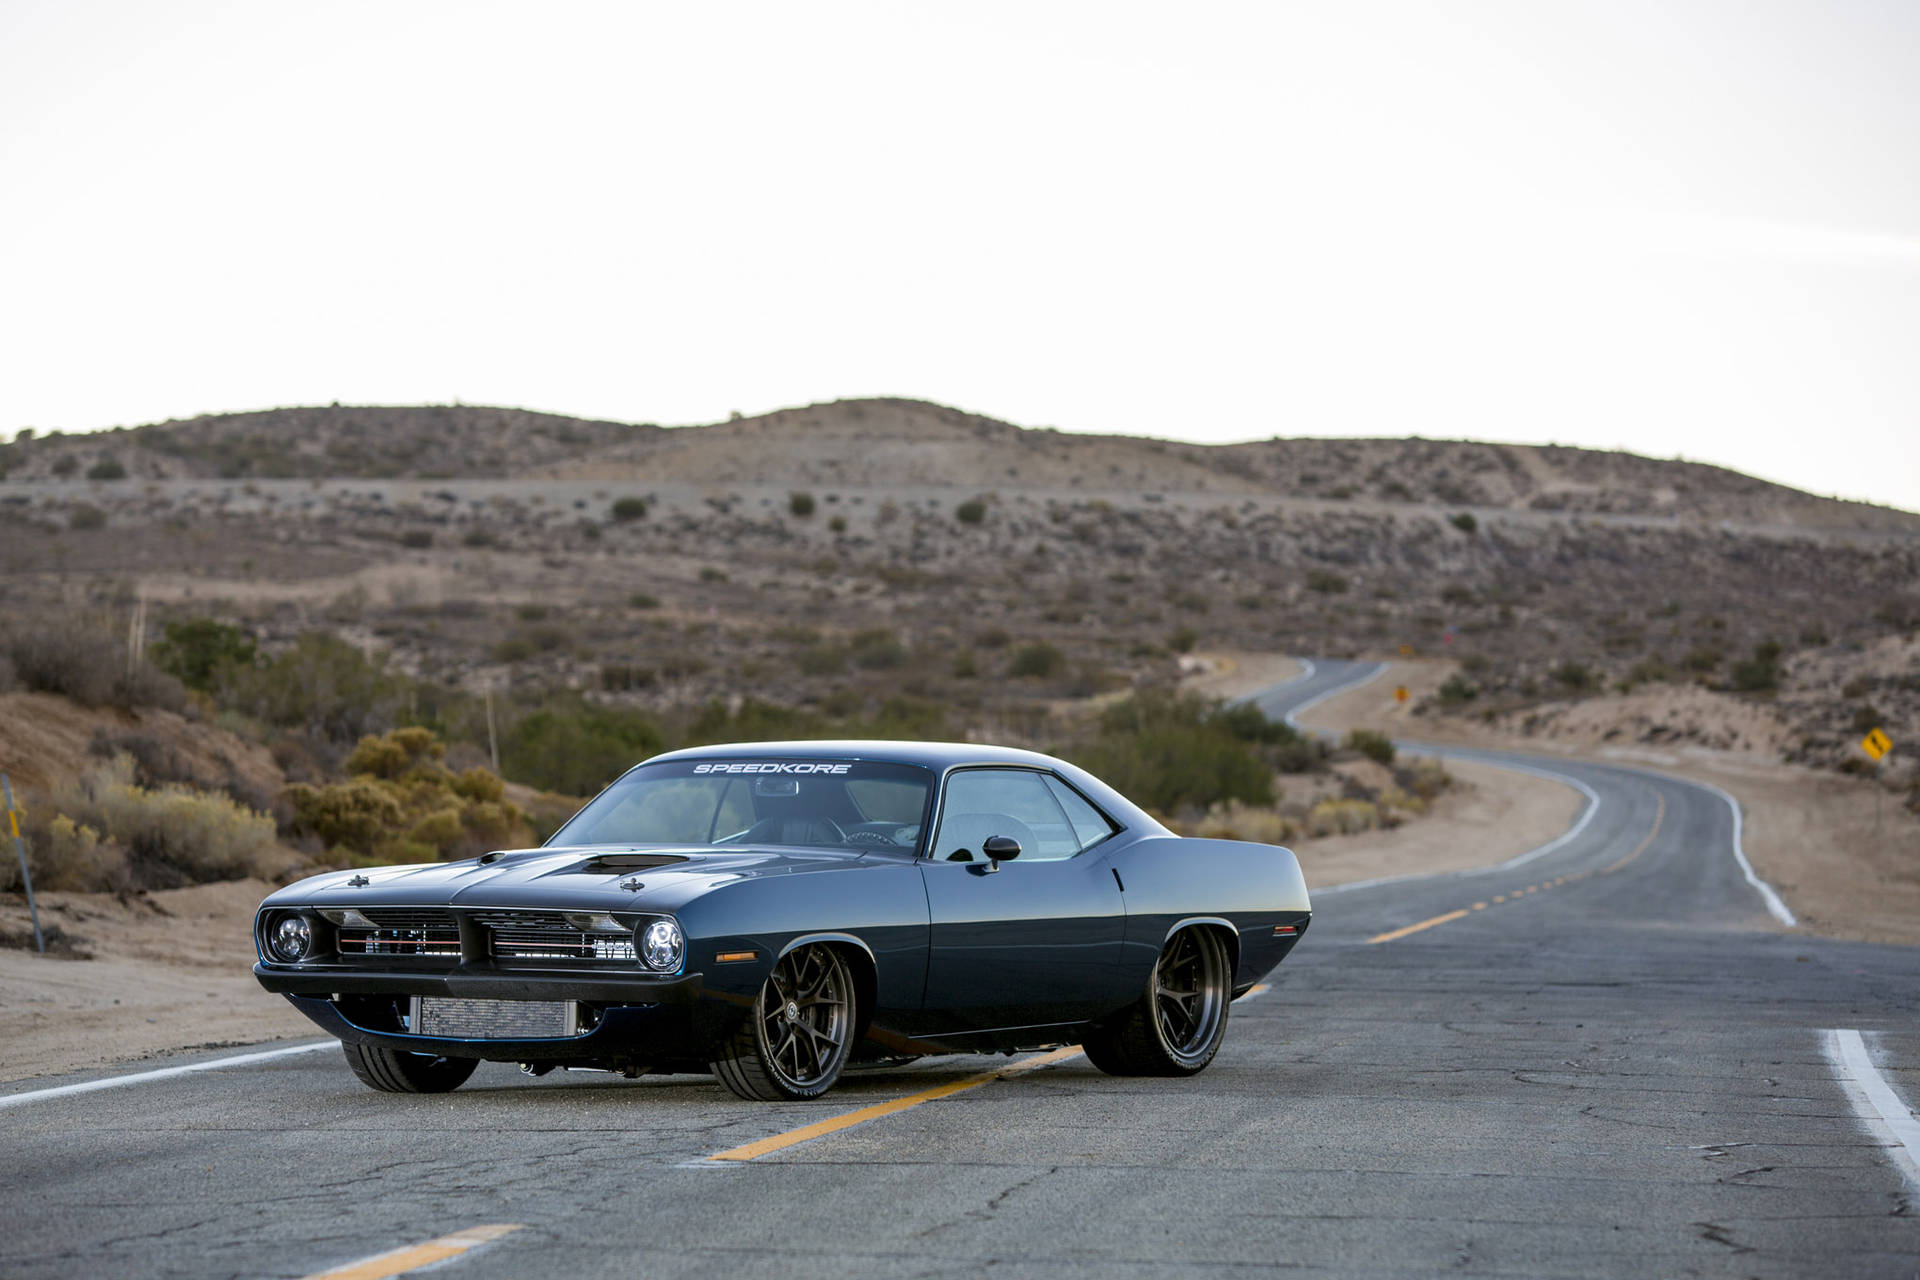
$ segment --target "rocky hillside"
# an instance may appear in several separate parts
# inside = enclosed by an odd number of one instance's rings
[[[12,481],[329,478],[383,479],[542,478],[652,484],[853,486],[1245,494],[1383,507],[1435,504],[1461,508],[1636,516],[1857,532],[1920,533],[1920,515],[1819,497],[1712,466],[1582,449],[1431,440],[1283,439],[1217,446],[1030,429],[922,401],[860,400],[816,405],[710,425],[672,428],[581,420],[520,410],[472,406],[295,408],[206,417],[81,436],[40,435],[0,448],[0,465]]]
[[[155,635],[166,621],[207,615],[245,628],[272,654],[308,630],[330,630],[414,677],[535,705],[559,690],[655,713],[751,698],[841,717],[907,697],[939,731],[1040,740],[1059,700],[1168,678],[1192,647],[1334,655],[1417,653],[1458,659],[1461,674],[1434,710],[1483,717],[1618,688],[1708,687],[1779,707],[1781,755],[1840,764],[1870,717],[1904,743],[1920,738],[1920,672],[1886,646],[1920,630],[1920,515],[1816,497],[1712,467],[1580,450],[1428,441],[1279,440],[1214,447],[1031,430],[915,401],[864,401],[816,406],[697,428],[637,427],[486,408],[277,410],[92,436],[19,440],[0,459],[0,607],[21,618],[55,606],[93,608],[120,626],[144,599]]]

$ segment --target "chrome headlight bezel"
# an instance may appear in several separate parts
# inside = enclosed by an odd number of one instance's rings
[[[686,941],[684,932],[674,917],[666,916],[643,921],[634,930],[635,953],[643,967],[652,972],[666,974],[677,973],[684,964],[686,956]]]
[[[264,922],[262,933],[262,946],[268,960],[280,964],[300,964],[313,958],[316,953],[317,936],[313,921],[297,910],[274,913]]]

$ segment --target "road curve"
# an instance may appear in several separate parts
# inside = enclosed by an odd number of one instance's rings
[[[447,1097],[378,1096],[359,1087],[333,1050],[294,1054],[0,1106],[0,1275],[306,1276],[397,1248],[456,1277],[900,1276],[1123,1277],[1308,1273],[1338,1276],[1913,1276],[1920,1247],[1899,1140],[1900,1098],[1920,1099],[1920,949],[1831,942],[1782,928],[1733,856],[1733,810],[1705,790],[1654,774],[1554,761],[1594,796],[1569,835],[1507,868],[1348,887],[1317,896],[1314,926],[1268,990],[1236,1005],[1220,1058],[1193,1080],[1116,1080],[1065,1054],[992,1080],[1001,1059],[944,1059],[851,1079],[820,1105],[745,1105],[703,1077],[524,1076],[492,1065]],[[1283,716],[1357,672],[1324,665],[1257,700]],[[795,1144],[775,1139],[870,1107],[872,1118]]]

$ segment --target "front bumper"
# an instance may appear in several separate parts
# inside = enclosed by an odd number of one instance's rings
[[[629,973],[512,971],[476,966],[436,972],[383,971],[335,966],[298,968],[260,962],[253,970],[264,988],[283,995],[322,1029],[347,1043],[378,1045],[401,1051],[497,1061],[638,1064],[650,1066],[705,1063],[736,1028],[750,1001],[737,994],[709,989],[699,973],[664,979]],[[600,1019],[592,1029],[572,1037],[543,1039],[461,1039],[416,1035],[355,1020],[372,1000],[415,996],[501,1000],[576,1001],[597,1006]]]

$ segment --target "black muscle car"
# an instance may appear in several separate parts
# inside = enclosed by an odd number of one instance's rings
[[[1118,1075],[1191,1075],[1209,1064],[1223,1039],[1230,1003],[1284,959],[1310,922],[1310,902],[1296,858],[1284,847],[1179,837],[1083,769],[1041,754],[986,746],[897,742],[791,742],[707,747],[659,755],[626,772],[538,849],[495,852],[467,861],[316,875],[268,896],[256,917],[257,978],[342,1041],[350,1067],[367,1086],[397,1093],[453,1090],[484,1060],[518,1062],[535,1075],[560,1065],[640,1072],[709,1071],[745,1099],[804,1100],[825,1094],[849,1062],[894,1061],[934,1053],[1010,1052],[1079,1042],[1097,1068]]]

